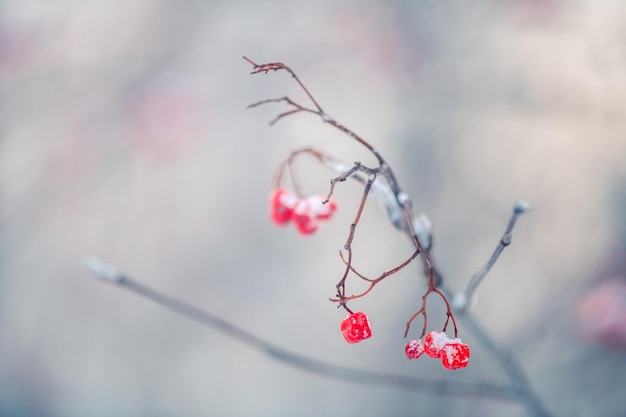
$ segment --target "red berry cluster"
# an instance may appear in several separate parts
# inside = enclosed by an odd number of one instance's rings
[[[340,328],[345,340],[349,343],[354,344],[371,337],[372,334],[370,322],[366,314],[362,312],[357,312],[351,314],[342,320]]]
[[[409,341],[405,348],[406,355],[410,359],[417,359],[424,353],[433,358],[441,358],[444,369],[452,370],[466,367],[470,356],[469,345],[462,343],[460,339],[451,339],[443,332],[432,331],[425,336],[423,342],[419,339]]]
[[[287,190],[283,188],[278,188],[272,192],[269,199],[270,203],[270,216],[273,222],[278,225],[284,225],[293,221],[298,232],[303,235],[310,235],[318,229],[320,220],[328,220],[337,209],[337,205],[332,199],[325,203],[326,198],[322,196],[317,195],[306,198],[300,198],[292,194]]]

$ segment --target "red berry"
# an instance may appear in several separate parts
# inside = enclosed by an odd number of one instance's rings
[[[469,346],[463,343],[459,339],[455,339],[452,343],[448,343],[442,348],[441,353],[442,364],[445,369],[452,370],[466,367],[468,363],[470,355]]]
[[[310,215],[310,205],[308,200],[299,200],[295,206],[292,214],[292,218],[299,233],[303,235],[307,235],[311,234],[316,231],[318,227],[318,223],[316,219]]]
[[[406,356],[410,359],[418,359],[424,352],[424,347],[421,340],[417,339],[413,340],[410,340],[406,346],[405,349]]]
[[[356,312],[343,319],[340,326],[342,334],[347,342],[352,344],[357,343],[368,338],[372,335],[371,327],[367,315],[362,312]]]
[[[309,235],[315,232],[318,228],[318,222],[313,219],[308,218],[304,218],[296,221],[295,225],[298,232],[303,235]]]
[[[426,354],[431,357],[435,358],[439,358],[441,354],[441,350],[445,344],[451,341],[444,332],[432,331],[425,336],[424,341],[424,349]]]
[[[310,235],[318,229],[318,220],[325,220],[329,219],[337,208],[337,204],[333,201],[329,201],[325,204],[323,204],[325,197],[321,196],[313,196],[306,199],[302,199],[293,195],[287,190],[283,188],[278,188],[271,193],[270,198],[270,216],[274,223],[278,225],[284,225],[290,221],[294,222],[298,232],[303,235]]]
[[[282,188],[278,188],[270,194],[270,216],[274,223],[278,225],[283,225],[290,221],[293,213],[294,208],[298,200],[288,191]]]
[[[326,203],[322,203],[326,200],[326,197],[317,195],[318,196],[312,196],[307,199],[310,205],[310,212],[312,216],[319,220],[328,220],[333,214],[337,210],[337,205],[334,200],[330,200]]]

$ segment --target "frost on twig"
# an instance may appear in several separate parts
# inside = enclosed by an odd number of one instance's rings
[[[102,280],[106,280],[115,282],[119,281],[123,279],[123,277],[116,268],[110,265],[105,263],[96,257],[91,256],[89,257],[83,257],[83,265],[96,277]]]

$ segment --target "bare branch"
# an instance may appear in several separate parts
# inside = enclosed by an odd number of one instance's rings
[[[158,292],[133,280],[96,258],[85,258],[85,264],[94,276],[112,283],[141,297],[148,299],[169,310],[173,311],[206,327],[217,331],[230,338],[237,340],[286,365],[333,379],[368,385],[373,385],[413,391],[428,392],[437,395],[450,395],[471,397],[488,398],[506,401],[519,401],[519,393],[514,385],[503,385],[480,381],[437,380],[376,372],[345,367],[314,359],[283,348],[251,333],[213,314],[200,309],[185,302]]]
[[[380,154],[373,146],[351,130],[344,126],[324,112],[318,103],[296,74],[289,67],[282,63],[257,64],[245,56],[243,58],[248,62],[253,65],[254,68],[251,74],[256,74],[262,72],[267,73],[271,71],[285,70],[292,76],[314,105],[317,110],[310,109],[296,103],[287,97],[265,100],[250,105],[249,108],[268,103],[283,101],[296,109],[281,114],[270,123],[273,124],[281,118],[301,111],[305,111],[316,114],[325,122],[330,124],[355,140],[368,149],[377,159],[381,166],[387,165]],[[396,180],[392,173],[390,173],[390,182],[395,184]]]
[[[282,63],[257,64],[248,58],[244,56],[243,58],[248,62],[253,65],[254,69],[250,74],[255,74],[261,72],[265,72],[266,74],[270,71],[277,71],[282,69],[288,72],[296,81],[317,109],[317,113],[321,115],[324,114],[322,109],[317,102],[297,76],[289,67]]]
[[[513,386],[517,386],[517,395],[520,403],[524,405],[529,414],[535,417],[551,417],[552,415],[545,407],[542,401],[534,391],[531,384],[519,363],[511,353],[503,347],[498,345],[478,323],[469,312],[465,311],[459,317],[463,324],[465,329],[472,334],[475,339],[489,352],[490,356],[496,360],[504,370]]]
[[[396,273],[405,267],[420,254],[419,250],[416,250],[409,258],[399,265],[390,270],[384,272],[378,277],[374,279],[368,278],[357,271],[344,257],[342,252],[340,250],[340,257],[346,267],[350,268],[350,271],[363,280],[369,282],[370,284],[366,290],[359,294],[348,296],[342,296],[340,294],[338,299],[331,298],[330,301],[339,303],[344,306],[349,301],[360,298],[368,294],[375,286],[377,284],[384,279]]]
[[[512,237],[512,232],[519,216],[531,209],[530,204],[526,201],[520,200],[515,205],[511,216],[503,234],[488,262],[476,273],[471,278],[467,287],[463,293],[465,304],[470,303],[473,295],[479,285],[492,268],[505,248],[511,243]]]
[[[356,229],[361,217],[363,210],[365,206],[370,189],[376,177],[376,173],[372,173],[368,177],[359,205],[352,224],[350,225],[349,234],[344,247],[348,255],[346,266],[344,273],[338,284],[336,286],[337,290],[337,294],[340,300],[340,306],[344,307],[348,312],[352,313],[352,311],[347,307],[346,302],[347,299],[345,295],[345,282],[352,266],[352,242],[354,238]],[[334,182],[331,182],[331,193],[334,186]]]

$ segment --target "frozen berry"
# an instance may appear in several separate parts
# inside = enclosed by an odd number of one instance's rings
[[[325,203],[324,202],[326,198],[325,196],[315,195],[317,196],[312,196],[307,199],[310,205],[310,214],[314,217],[319,220],[328,220],[333,214],[337,210],[337,205],[334,200],[330,200]]]
[[[451,341],[444,332],[432,331],[425,336],[424,341],[424,350],[427,355],[434,358],[439,358],[441,354],[441,350],[445,344]]]
[[[413,340],[410,340],[406,346],[405,349],[406,356],[410,359],[418,359],[424,352],[424,347],[421,340],[417,339]]]
[[[468,363],[470,355],[469,346],[463,343],[457,338],[454,342],[444,345],[441,351],[441,357],[443,366],[445,369],[452,370],[466,367]]]
[[[343,319],[340,326],[342,334],[347,342],[352,344],[357,343],[368,338],[372,335],[371,327],[367,315],[362,312],[356,312]]]
[[[286,190],[282,188],[278,188],[270,194],[270,216],[274,223],[278,225],[282,225],[285,224],[291,220],[294,208],[299,200]]]
[[[303,235],[308,235],[314,233],[318,228],[318,222],[311,214],[310,208],[310,204],[308,200],[299,200],[293,209],[292,218],[299,233]]]

